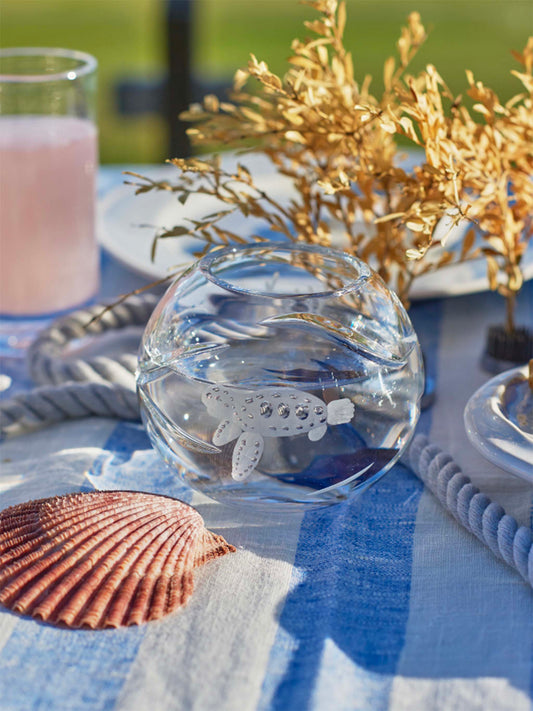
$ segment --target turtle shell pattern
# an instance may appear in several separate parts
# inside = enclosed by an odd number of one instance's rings
[[[240,426],[240,430],[258,433],[265,437],[280,437],[308,433],[314,428],[323,428],[327,422],[327,405],[316,396],[291,388],[266,387],[257,392],[233,390],[221,386],[210,386],[201,398],[210,414],[223,420],[228,420]]]

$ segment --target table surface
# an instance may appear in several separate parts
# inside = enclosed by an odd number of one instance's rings
[[[393,709],[398,710],[469,709],[531,711],[533,693],[533,593],[523,580],[452,519],[410,471],[399,465],[363,495],[324,512],[274,518],[226,508],[190,491],[168,471],[150,446],[142,425],[97,418],[69,422],[6,441],[1,445],[0,508],[29,499],[80,490],[125,488],[170,494],[196,505],[207,525],[237,547],[237,553],[204,566],[195,574],[195,593],[187,607],[161,621],[136,628],[98,632],[56,629],[2,610],[0,614],[0,710],[191,710]],[[479,365],[487,325],[503,321],[504,305],[499,295],[485,293],[415,303],[409,311],[426,355],[428,372],[436,380],[436,404],[423,413],[417,428],[454,459],[475,484],[527,527],[533,524],[533,486],[487,463],[468,442],[463,425],[463,410],[470,395],[490,377]],[[102,296],[114,296],[144,283],[104,254]],[[12,393],[32,386],[20,363],[3,358],[0,370],[14,379]],[[533,324],[533,285],[530,281],[519,295],[518,321]],[[101,170],[101,192],[121,181],[119,169]]]

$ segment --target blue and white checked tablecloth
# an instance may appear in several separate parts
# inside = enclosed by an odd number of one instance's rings
[[[411,472],[399,465],[360,498],[324,512],[282,518],[230,510],[186,489],[160,462],[140,425],[96,418],[64,424],[5,442],[1,447],[0,508],[28,499],[78,490],[127,488],[172,494],[196,505],[209,528],[223,534],[239,551],[197,571],[195,593],[187,608],[161,621],[136,628],[98,632],[61,630],[0,611],[0,711],[94,711],[112,709],[124,711],[371,710],[411,711],[458,710],[531,711],[533,694],[533,593],[523,580],[452,519]],[[487,463],[467,442],[461,414],[469,397],[489,376],[478,367],[486,325],[503,320],[503,303],[496,294],[483,294],[416,303],[410,312],[425,350],[429,372],[436,378],[437,402],[422,417],[418,429],[453,457],[475,484],[527,526],[533,523],[533,487]],[[107,257],[103,258],[104,293],[117,294],[142,283]],[[519,298],[520,322],[533,323],[533,285],[530,281]],[[1,368],[15,379],[14,389],[28,387],[27,379],[14,363],[6,360]],[[106,170],[102,177],[107,186],[120,179],[119,172]]]

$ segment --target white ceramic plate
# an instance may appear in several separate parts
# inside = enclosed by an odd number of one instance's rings
[[[162,228],[168,229],[181,224],[190,227],[186,219],[197,219],[228,207],[213,197],[201,195],[191,195],[185,205],[181,205],[174,193],[157,191],[136,195],[134,186],[123,184],[111,190],[99,200],[97,225],[98,239],[103,248],[125,266],[147,278],[157,280],[194,260],[193,252],[201,250],[205,242],[188,236],[159,240],[153,262],[151,258],[151,251],[154,235]],[[292,184],[289,179],[276,173],[266,156],[251,154],[238,157],[231,153],[225,153],[222,159],[223,167],[231,171],[239,161],[251,171],[258,186],[280,201],[288,200],[292,191]],[[145,172],[141,167],[138,172],[152,179],[175,182],[180,172],[169,164],[155,168],[151,165]],[[225,218],[224,223],[226,228],[237,233],[243,233],[242,214]],[[249,217],[246,224],[246,232],[251,233],[261,229],[265,231],[264,223],[260,219]],[[124,180],[142,182],[125,175]]]
[[[486,383],[476,391],[467,403],[464,414],[465,428],[470,441],[484,457],[498,466],[533,483],[533,434],[522,428],[516,420],[511,409],[506,404],[504,394],[509,383],[518,376],[526,376],[527,365],[500,374]],[[527,393],[528,384],[524,382],[522,393]]]
[[[193,252],[201,249],[204,243],[191,237],[172,238],[159,241],[154,260],[150,259],[153,238],[157,230],[187,223],[186,219],[197,219],[224,208],[220,202],[208,196],[192,195],[183,207],[173,193],[155,191],[145,194],[136,195],[133,186],[121,185],[110,191],[99,201],[98,222],[98,234],[101,245],[123,265],[149,279],[156,280],[162,278],[194,259]],[[450,266],[419,278],[414,283],[410,295],[413,300],[478,292],[488,289],[485,259]],[[281,202],[289,200],[293,190],[290,180],[276,173],[268,158],[259,154],[250,154],[237,158],[233,153],[223,155],[223,166],[229,169],[234,168],[238,160],[249,168],[259,186]],[[266,235],[264,223],[256,218],[248,218],[244,231],[242,215],[238,214],[225,219],[225,227],[240,234],[262,230]],[[174,166],[164,165],[156,169],[152,166],[145,171],[149,178],[174,181],[178,173]],[[523,261],[523,271],[526,279],[533,277],[533,243],[531,243]],[[448,237],[447,248],[452,250],[454,244],[458,245],[467,225],[459,225]],[[342,248],[342,237],[338,246]]]
[[[421,276],[414,281],[410,294],[411,300],[456,296],[484,291],[489,289],[486,261],[483,257],[469,261],[450,265],[434,272]],[[452,230],[449,235],[446,247],[448,251],[460,250],[460,240],[464,233],[470,226],[466,224],[461,224]],[[522,260],[522,270],[525,282],[533,277],[533,241],[530,242]]]

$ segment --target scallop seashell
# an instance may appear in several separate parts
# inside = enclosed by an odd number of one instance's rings
[[[207,530],[199,513],[189,505],[168,497],[129,491],[101,491],[66,495],[19,504],[0,512],[0,602],[9,609],[53,623],[74,627],[104,628],[125,626],[158,619],[186,604],[193,591],[193,569],[236,549],[221,537]]]

